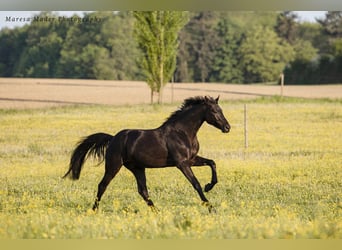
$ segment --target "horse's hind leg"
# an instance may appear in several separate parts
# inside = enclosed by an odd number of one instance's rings
[[[156,212],[158,211],[155,207],[153,202],[152,201],[149,197],[148,190],[147,191],[146,181],[145,168],[141,168],[129,167],[127,168],[133,173],[135,177],[137,182],[138,192],[143,198],[149,207],[151,207],[152,210]]]
[[[94,203],[93,208],[94,211],[98,209],[101,198],[107,187],[111,181],[119,171],[121,168],[122,164],[121,157],[112,157],[108,159],[106,159],[105,168],[105,172],[104,176],[98,186],[98,189],[97,196]]]

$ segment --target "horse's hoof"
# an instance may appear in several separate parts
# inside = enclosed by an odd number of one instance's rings
[[[211,204],[208,208],[209,213],[216,213],[217,212],[215,208],[215,206],[214,208]]]
[[[99,206],[99,202],[98,199],[96,199],[92,208],[92,209],[94,212],[98,210]]]
[[[159,209],[157,209],[154,205],[150,205],[152,206],[148,206],[151,208],[152,212],[153,212],[157,214],[159,213]]]
[[[209,183],[205,185],[204,191],[206,192],[210,191],[213,187],[213,186],[215,186],[210,183]]]
[[[203,202],[203,205],[207,207],[210,214],[211,213],[216,213],[216,209],[208,202]]]

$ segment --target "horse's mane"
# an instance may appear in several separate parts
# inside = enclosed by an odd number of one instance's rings
[[[215,102],[215,101],[212,97],[208,97],[198,96],[197,97],[193,97],[185,99],[179,109],[173,112],[166,120],[162,125],[164,125],[168,123],[172,123],[174,121],[178,120],[181,115],[186,111],[197,105],[202,104],[208,101],[211,102]]]

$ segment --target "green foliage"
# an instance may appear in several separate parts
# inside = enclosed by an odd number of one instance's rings
[[[219,22],[217,26],[217,34],[221,38],[217,47],[215,51],[213,62],[211,66],[211,70],[210,81],[213,82],[241,83],[245,80],[241,69],[242,66],[239,60],[239,48],[242,38],[242,34],[238,32],[239,28],[231,23],[227,18],[222,18]]]
[[[324,34],[323,33],[322,27],[318,23],[314,23],[304,22],[306,23],[301,23],[297,28],[297,34],[298,38],[296,39],[307,41],[311,43],[314,48],[318,49],[318,53],[320,54],[325,53],[329,48],[328,36]]]
[[[339,41],[342,33],[341,32],[342,12],[338,11],[328,11],[324,19],[316,20],[319,22],[315,24],[303,24],[299,26],[299,38],[294,45],[294,48],[296,52],[296,59],[285,69],[285,82],[288,84],[313,84],[336,83],[342,83],[342,77],[341,69],[342,65],[342,58],[339,53]]]
[[[294,52],[292,47],[287,43],[279,38],[274,31],[268,28],[257,26],[247,31],[240,47],[240,52],[242,56],[241,60],[241,64],[244,65],[245,77],[245,82],[268,82],[278,78],[279,74],[281,74],[287,63],[289,63],[294,57]]]
[[[5,50],[1,55],[5,54],[3,59],[5,64],[9,63],[9,67],[7,69],[9,76],[44,77],[54,76],[57,62],[58,62],[59,54],[62,44],[63,38],[57,29],[56,31],[54,22],[41,22],[43,23],[33,22],[30,26],[26,26],[21,29],[5,32],[5,38],[7,32],[7,38],[14,44],[6,44],[5,42],[3,49],[12,53],[6,55]],[[36,17],[44,16],[53,18],[57,18],[54,14],[47,12],[43,12]]]
[[[85,13],[83,18],[87,19],[96,18],[95,22],[58,21],[60,17],[56,14],[48,12],[42,12],[36,18],[50,17],[53,21],[36,21],[24,27],[11,30],[2,30],[0,33],[0,75],[5,76],[34,77],[88,78],[105,79],[124,79],[128,80],[135,79],[139,79],[140,75],[135,63],[135,59],[139,54],[137,46],[133,38],[133,16],[128,12],[121,13],[105,12],[101,12]],[[76,20],[80,16],[74,15],[72,18]]]
[[[172,11],[134,11],[134,17],[136,18],[135,27],[135,32],[139,46],[142,52],[141,67],[145,74],[147,83],[150,87],[151,91],[151,103],[153,103],[153,93],[156,92],[159,94],[158,103],[162,103],[162,89],[172,78],[176,65],[176,59],[178,44],[178,34],[180,30],[187,21],[187,16],[186,12]]]
[[[202,82],[206,81],[215,82],[231,82],[235,83],[246,82],[275,81],[288,63],[293,59],[293,48],[283,39],[279,38],[273,30],[276,23],[276,12],[213,12],[209,11],[195,13],[183,30],[181,34],[180,54],[178,56],[177,81],[189,81]]]
[[[342,75],[341,69],[342,65],[342,57],[337,56],[335,57],[327,55],[323,55],[317,59],[310,62],[303,61],[299,60],[294,61],[290,66],[285,69],[285,80],[287,84],[313,84],[336,83],[341,83]]]
[[[293,42],[297,39],[297,35],[298,23],[296,20],[298,17],[296,14],[290,11],[286,11],[281,13],[280,13],[277,18],[277,23],[275,27],[275,30],[279,36],[280,37],[287,41],[288,43],[293,44]]]
[[[238,27],[243,31],[245,31],[249,29],[253,26],[261,26],[270,28],[274,28],[276,25],[276,19],[278,15],[277,12],[269,11],[230,11],[226,12],[219,12],[221,17],[228,18],[232,23]]]
[[[141,52],[140,52],[134,36],[134,22],[135,20],[132,12],[120,12],[117,14],[102,25],[101,32],[104,38],[104,41],[108,41],[104,45],[108,50],[110,52],[110,56],[113,60],[113,65],[111,69],[113,72],[113,77],[110,79],[125,80],[132,80],[143,79],[142,74],[137,64],[137,58],[141,57]]]
[[[61,49],[63,40],[56,32],[52,32],[47,35],[40,38],[39,41],[33,41],[25,50],[20,59],[20,63],[18,65],[16,76],[23,77],[48,77],[56,75],[56,66],[58,61],[54,60],[59,57],[59,53]]]
[[[342,38],[338,38],[340,39],[337,39],[334,41],[333,48],[334,55],[337,57],[342,57]]]
[[[3,28],[0,32],[0,77],[43,77],[111,79],[116,80],[146,80],[151,86],[152,92],[157,92],[174,76],[175,82],[212,82],[245,83],[265,81],[276,82],[280,73],[286,69],[285,84],[304,84],[337,83],[342,82],[340,71],[340,48],[342,11],[327,11],[325,17],[314,23],[300,22],[294,12],[256,11],[208,11],[192,12],[188,15],[178,11],[136,12],[144,13],[154,20],[143,27],[144,22],[135,22],[134,13],[129,11],[109,12],[85,12],[83,18],[96,18],[96,22],[57,21],[61,17],[55,12],[42,12],[36,17],[43,19],[48,17],[55,21],[35,21],[20,28],[10,29]],[[134,36],[134,27],[137,35],[147,36],[145,43],[139,43]],[[155,30],[145,29],[152,24]],[[153,68],[156,73],[148,75]],[[74,15],[75,20],[81,17]],[[189,17],[189,22],[183,26]],[[160,46],[165,46],[162,51]]]
[[[318,54],[317,51],[318,53],[317,49],[315,49],[309,41],[299,39],[294,42],[293,46],[295,53],[295,60],[303,61],[305,62],[309,62],[317,58]]]
[[[25,45],[25,35],[22,30],[26,30],[26,26],[21,30],[17,29],[10,30],[8,29],[4,29],[0,31],[0,75],[4,77],[9,77],[14,76],[14,72],[16,72],[16,69],[20,56],[23,52]]]
[[[209,214],[207,208],[201,205],[196,193],[189,183],[176,168],[147,170],[147,177],[150,194],[160,212],[156,214],[149,209],[137,192],[135,180],[131,173],[123,167],[110,185],[102,200],[99,212],[93,213],[90,208],[96,193],[97,185],[103,175],[103,166],[93,167],[95,163],[90,160],[85,166],[80,180],[76,182],[60,179],[67,169],[71,151],[80,137],[99,131],[115,133],[124,128],[151,128],[159,126],[170,113],[176,109],[176,105],[153,106],[147,105],[115,107],[111,106],[74,106],[33,110],[0,110],[0,183],[1,187],[0,194],[0,239],[35,239],[39,238],[60,239],[80,238],[85,239],[212,239],[245,238],[253,239],[272,238],[302,239],[322,238],[340,239],[342,235],[341,212],[342,142],[338,137],[342,132],[341,100],[266,99],[262,98],[248,102],[249,149],[243,149],[243,105],[242,101],[221,103],[221,107],[232,126],[230,134],[223,134],[211,126],[204,124],[199,133],[200,154],[216,160],[219,182],[207,196],[216,209],[216,214]],[[194,172],[203,185],[210,181],[210,170],[206,167],[194,168]]]
[[[341,38],[342,36],[342,11],[328,11],[326,14],[325,18],[317,21],[321,24],[324,31],[327,34],[333,38]]]
[[[75,25],[68,30],[66,41],[61,52],[61,61],[59,69],[59,77],[82,78],[111,79],[133,79],[138,75],[135,65],[134,58],[138,55],[138,51],[136,45],[133,40],[133,18],[129,13],[121,14],[116,14],[109,12],[97,12],[88,14],[89,19],[94,16],[102,21],[94,24],[84,23]]]
[[[178,69],[178,81],[183,81],[183,79],[191,79],[196,82],[208,82],[211,75],[211,69],[215,56],[215,48],[219,48],[219,38],[216,30],[218,19],[218,15],[216,12],[208,11],[193,13],[192,17],[184,29],[181,35],[180,51],[182,52],[179,56],[178,60],[181,67],[186,67],[186,69],[182,68]]]

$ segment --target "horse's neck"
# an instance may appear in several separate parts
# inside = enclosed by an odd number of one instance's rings
[[[197,133],[204,121],[204,107],[194,107],[185,112],[185,113],[179,120],[175,122],[175,128],[179,129],[183,131],[191,137],[195,138]]]

